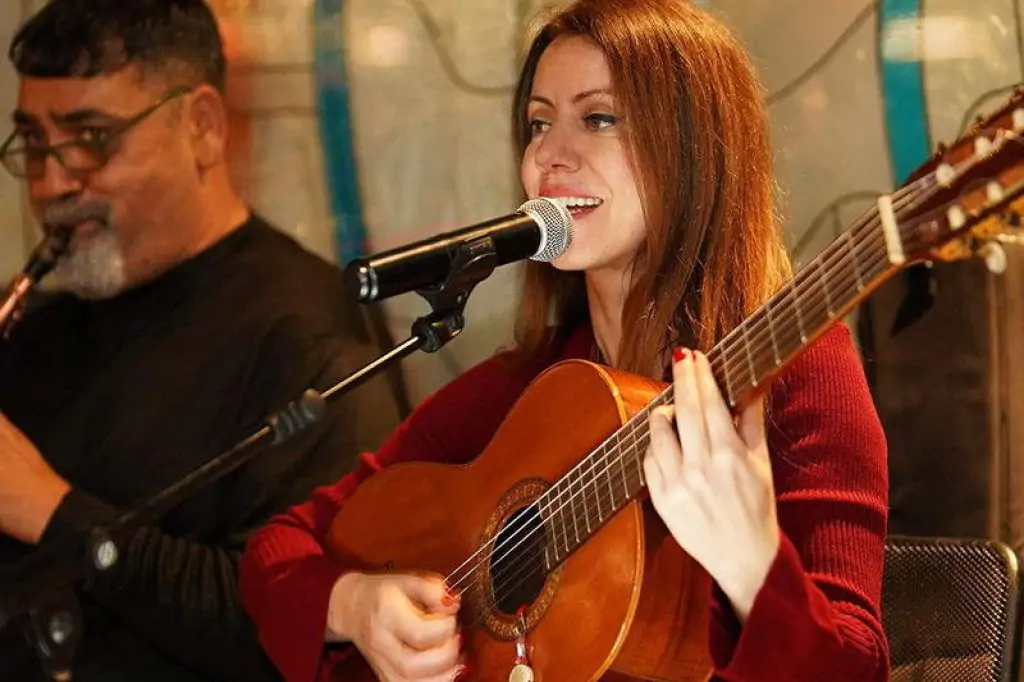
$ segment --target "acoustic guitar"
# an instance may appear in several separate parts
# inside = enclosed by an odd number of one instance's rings
[[[482,454],[470,464],[399,463],[371,476],[343,506],[330,528],[327,551],[345,563],[371,571],[436,572],[463,594],[460,619],[468,661],[474,679],[552,682],[622,679],[705,681],[713,671],[708,651],[709,577],[674,541],[646,498],[642,467],[650,410],[671,401],[670,386],[583,361],[565,361],[539,375],[520,398]],[[943,147],[897,191],[885,196],[707,355],[724,396],[734,408],[765,388],[803,350],[889,278],[912,263],[973,255],[1019,225],[1024,208],[1024,87],[1019,87],[1004,107],[976,123],[957,143]],[[356,654],[345,662],[337,678],[348,681],[376,680],[367,663]]]

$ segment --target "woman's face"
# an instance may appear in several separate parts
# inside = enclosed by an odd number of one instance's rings
[[[623,114],[612,89],[612,79],[604,53],[587,38],[566,35],[553,41],[540,58],[535,75],[527,111],[532,133],[521,164],[521,180],[528,196],[558,198],[566,203],[573,217],[573,240],[571,246],[553,265],[561,270],[627,270],[644,239],[645,221],[639,190],[627,152]]]

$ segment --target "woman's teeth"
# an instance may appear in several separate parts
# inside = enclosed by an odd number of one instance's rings
[[[561,203],[570,209],[575,208],[579,209],[599,206],[603,202],[601,199],[593,197],[551,197],[551,199]]]

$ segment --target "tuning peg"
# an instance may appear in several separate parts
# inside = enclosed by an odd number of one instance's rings
[[[990,241],[983,244],[977,252],[978,256],[984,259],[987,269],[993,274],[1000,275],[1004,273],[1007,267],[1007,258],[1005,250],[1002,245],[996,242]]]

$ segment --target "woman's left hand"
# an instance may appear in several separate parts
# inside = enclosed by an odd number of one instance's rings
[[[777,554],[780,540],[771,467],[765,433],[763,399],[758,399],[744,408],[736,424],[715,382],[709,362],[704,354],[682,350],[673,355],[675,429],[672,424],[673,407],[660,407],[650,416],[650,445],[644,461],[644,470],[653,505],[680,546],[708,572],[726,594],[741,622],[745,620]]]

